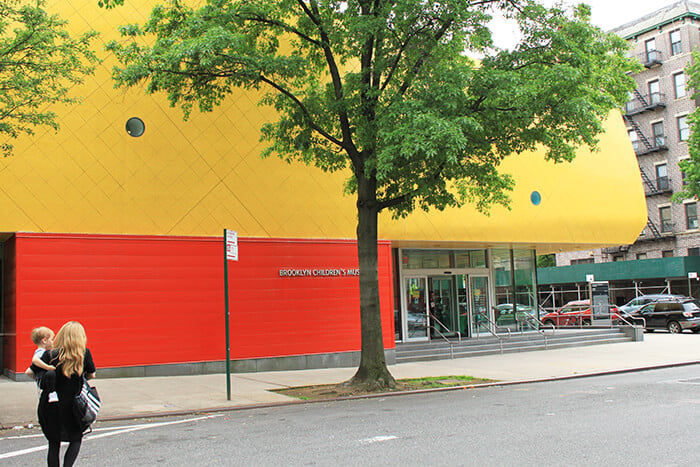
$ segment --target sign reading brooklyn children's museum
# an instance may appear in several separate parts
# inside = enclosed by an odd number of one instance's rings
[[[279,277],[331,277],[354,276],[359,276],[359,269],[331,268],[327,269],[279,269]]]

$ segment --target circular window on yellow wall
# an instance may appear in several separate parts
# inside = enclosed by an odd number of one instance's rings
[[[140,118],[136,117],[131,117],[133,118],[128,119],[126,123],[126,130],[129,135],[133,137],[140,137],[145,131],[145,124]]]

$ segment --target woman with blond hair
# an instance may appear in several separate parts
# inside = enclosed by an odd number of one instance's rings
[[[64,324],[55,336],[53,350],[44,353],[42,360],[56,367],[45,375],[41,382],[42,391],[38,408],[38,418],[43,432],[49,443],[47,460],[49,466],[59,466],[60,443],[66,440],[69,444],[64,456],[64,467],[73,466],[79,452],[83,434],[73,412],[73,398],[80,392],[84,376],[88,379],[94,378],[96,369],[90,351],[86,348],[87,337],[83,327],[79,322],[72,321]]]

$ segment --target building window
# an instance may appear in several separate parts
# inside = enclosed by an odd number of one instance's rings
[[[647,253],[637,253],[636,255],[636,259],[639,260],[647,259]]]
[[[686,226],[688,230],[698,229],[697,203],[694,202],[685,204]]]
[[[677,120],[679,135],[679,141],[687,141],[689,137],[690,133],[690,129],[688,125],[687,119],[686,115],[682,117],[678,117]]]
[[[486,258],[486,250],[403,250],[403,255],[402,260],[404,269],[459,268],[483,268],[487,267]]]
[[[133,137],[139,137],[143,135],[145,131],[145,125],[143,121],[137,117],[132,117],[127,120],[126,125],[126,130],[129,135]]]
[[[698,247],[690,247],[692,248],[688,248],[688,256],[700,256],[700,248]]]
[[[631,142],[634,150],[635,152],[639,150],[639,145],[638,136],[635,130],[629,130],[628,133]]]
[[[652,134],[655,147],[659,147],[664,146],[665,142],[664,139],[663,122],[657,122],[652,124]]]
[[[669,182],[667,170],[667,164],[659,164],[655,166],[656,176],[657,190],[667,190],[669,187]]]
[[[647,63],[656,61],[660,59],[658,55],[658,51],[656,50],[655,39],[650,39],[645,42],[646,60]]]
[[[584,264],[590,264],[594,263],[594,258],[583,258],[579,259],[572,259],[570,262],[571,265]]]
[[[661,227],[661,232],[667,233],[672,231],[673,225],[671,219],[671,206],[659,207],[659,215]]]
[[[685,74],[682,72],[673,75],[673,82],[675,94],[675,99],[681,98],[686,96],[686,85]]]
[[[681,53],[681,34],[680,30],[675,30],[670,32],[671,55],[676,55]]]
[[[613,262],[622,261],[624,260],[624,256],[622,255],[616,255],[612,257]]]
[[[653,105],[661,102],[659,80],[655,80],[648,83],[649,97],[649,103]]]
[[[674,257],[672,256],[674,256],[673,251],[674,250],[663,250],[662,253],[662,258]]]

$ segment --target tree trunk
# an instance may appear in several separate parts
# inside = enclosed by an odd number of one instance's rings
[[[366,180],[358,180],[358,217],[357,236],[358,254],[360,273],[360,305],[361,327],[361,360],[358,370],[348,384],[371,390],[378,390],[395,387],[395,380],[387,368],[384,350],[379,301],[377,233],[378,217],[376,198],[376,185]]]

